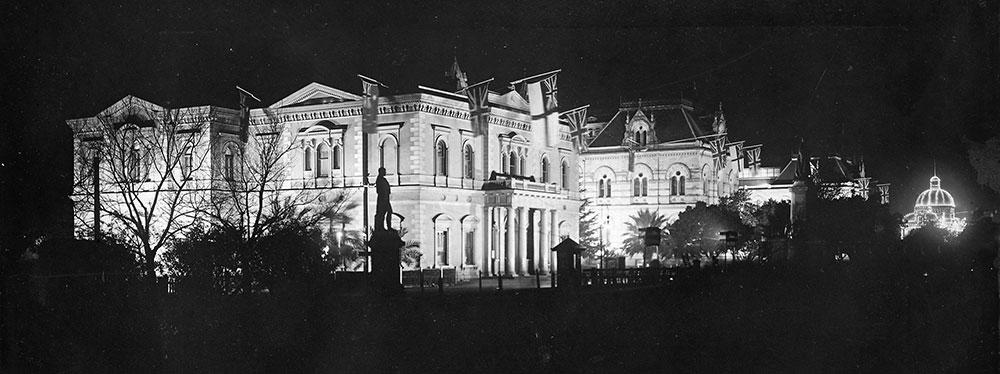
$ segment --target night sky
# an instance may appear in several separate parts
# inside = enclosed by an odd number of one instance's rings
[[[209,105],[237,107],[236,83],[270,104],[313,81],[359,93],[358,73],[375,77],[389,86],[391,92],[412,92],[417,84],[453,89],[444,74],[456,56],[472,82],[495,77],[500,83],[561,67],[559,98],[564,109],[590,103],[596,116],[610,116],[620,100],[688,98],[705,112],[723,102],[732,138],[764,144],[764,165],[784,166],[799,136],[805,136],[814,153],[837,152],[846,156],[864,156],[870,174],[892,183],[893,208],[902,214],[911,210],[916,195],[926,187],[934,159],[944,187],[954,194],[960,210],[997,206],[997,195],[977,185],[962,142],[981,141],[998,134],[998,26],[996,1],[961,1],[892,6],[831,0],[819,6],[777,1],[752,2],[758,7],[728,5],[722,2],[490,2],[486,5],[440,2],[408,2],[400,5],[369,1],[288,6],[256,1],[217,5],[163,1],[145,4],[113,5],[6,4],[2,51],[4,56],[2,141],[3,212],[0,224],[6,234],[44,232],[70,221],[67,195],[71,181],[71,133],[63,120],[93,115],[129,93],[165,106]]]

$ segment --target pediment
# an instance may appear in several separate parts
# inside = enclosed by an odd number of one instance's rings
[[[147,121],[151,119],[150,114],[162,111],[164,107],[132,95],[127,95],[96,115],[99,118],[112,118],[117,117],[123,120],[129,118],[139,119]]]
[[[491,102],[507,107],[525,110],[528,110],[529,106],[528,102],[515,90],[512,90],[502,95],[497,94],[490,92],[490,98]]]
[[[313,82],[271,105],[268,107],[273,109],[286,107],[348,101],[356,101],[361,99],[361,96],[318,83]]]

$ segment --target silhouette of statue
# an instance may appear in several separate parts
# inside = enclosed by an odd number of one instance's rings
[[[383,167],[378,168],[378,175],[375,182],[376,188],[377,198],[375,218],[375,231],[385,231],[387,228],[391,230],[391,217],[393,214],[390,202],[390,185],[385,177],[386,173],[386,169]]]

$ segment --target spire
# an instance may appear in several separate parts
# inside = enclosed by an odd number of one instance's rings
[[[468,81],[466,73],[462,71],[458,63],[456,56],[452,65],[449,71],[445,73],[445,76],[456,80],[456,91],[460,91],[468,87]]]

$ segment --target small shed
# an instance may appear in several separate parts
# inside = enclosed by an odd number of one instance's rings
[[[581,282],[582,276],[581,258],[584,248],[575,241],[569,238],[567,238],[551,249],[556,252],[557,259],[556,280],[556,287],[579,287]]]

